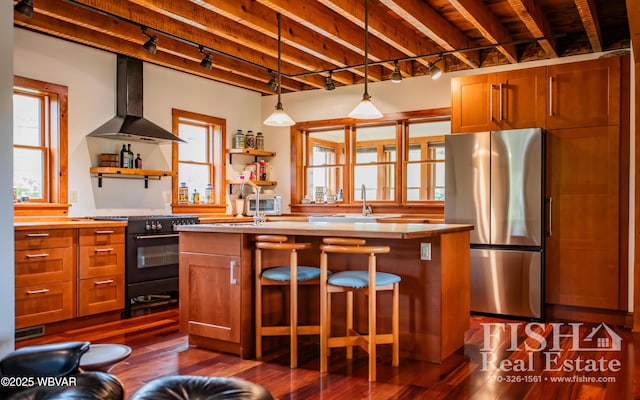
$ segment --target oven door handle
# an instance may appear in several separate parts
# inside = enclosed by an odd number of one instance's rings
[[[166,234],[164,235],[152,235],[142,236],[138,236],[134,237],[138,240],[147,239],[153,239],[168,238],[179,237],[179,234]]]

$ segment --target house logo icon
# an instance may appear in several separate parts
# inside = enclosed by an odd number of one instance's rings
[[[577,348],[571,349],[575,351],[620,351],[622,339],[616,332],[604,323],[602,323],[593,328],[589,334],[583,340],[584,344],[580,343]]]

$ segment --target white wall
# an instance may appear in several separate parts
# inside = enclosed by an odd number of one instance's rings
[[[115,115],[115,97],[116,55],[110,53],[17,28],[13,30],[15,34],[14,48],[14,73],[21,76],[66,85],[69,89],[69,190],[77,192],[78,201],[70,209],[70,216],[167,214],[171,212],[169,204],[165,203],[165,194],[171,191],[171,179],[150,180],[148,189],[144,189],[143,181],[138,179],[104,179],[102,188],[97,188],[97,179],[90,177],[89,168],[98,165],[98,154],[103,153],[118,153],[124,141],[96,138],[86,138],[87,134]],[[143,63],[144,94],[144,116],[165,129],[172,130],[171,109],[176,108],[227,119],[228,144],[235,129],[258,131],[260,127],[260,94],[154,65]],[[145,169],[171,170],[171,146],[132,142],[132,152],[141,154]],[[231,168],[228,176],[232,176]]]
[[[0,186],[0,254],[3,254],[0,264],[0,315],[0,358],[14,349],[14,331],[15,327],[14,308],[14,273],[13,212],[12,198],[13,174],[13,114],[12,110],[13,76],[13,2],[0,2],[0,66],[0,133]]]

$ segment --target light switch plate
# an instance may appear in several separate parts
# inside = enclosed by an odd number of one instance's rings
[[[424,260],[426,261],[431,260],[431,243],[420,243],[420,260]]]
[[[167,191],[163,191],[163,196],[165,205],[166,204],[170,204],[171,202],[171,192]]]
[[[78,201],[78,191],[76,190],[71,190],[69,193],[69,202],[72,203],[77,203]]]

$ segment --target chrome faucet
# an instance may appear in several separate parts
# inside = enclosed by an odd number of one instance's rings
[[[364,184],[362,184],[361,188],[362,208],[362,216],[367,216],[373,213],[371,206],[366,204],[366,188]]]
[[[248,180],[243,180],[240,187],[240,193],[244,193],[244,187],[245,183],[246,183],[253,187],[256,197],[256,211],[253,217],[254,224],[259,225],[264,222],[264,217],[260,213],[259,207],[260,201],[260,188],[254,183]]]

